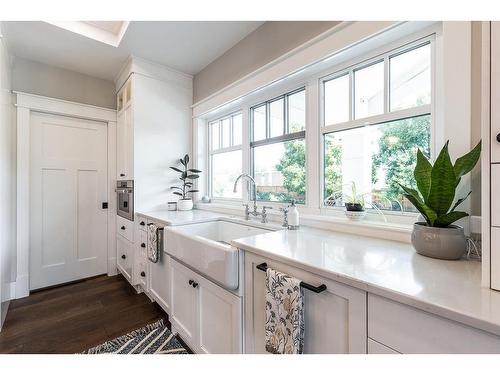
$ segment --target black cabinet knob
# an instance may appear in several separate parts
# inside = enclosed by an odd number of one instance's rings
[[[141,221],[140,224],[141,226],[145,226],[145,222],[143,221]]]
[[[121,226],[121,230],[125,230],[127,228],[125,226]]]
[[[140,275],[142,276],[140,277],[145,277],[146,275],[144,271],[142,271]]]
[[[193,288],[197,288],[198,284],[197,282],[193,282],[192,286]]]
[[[124,173],[120,173],[120,177],[124,177],[126,175]]]
[[[126,259],[126,255],[124,253],[121,257],[122,259]]]
[[[189,285],[191,285],[195,282],[193,280],[189,280]]]
[[[500,142],[500,133],[498,134],[497,134],[496,138],[497,142]]]
[[[146,247],[145,243],[141,243],[141,247],[144,248]]]

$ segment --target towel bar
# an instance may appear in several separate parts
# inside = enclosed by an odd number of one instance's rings
[[[305,282],[301,281],[300,286],[308,290],[312,291],[316,293],[320,293],[326,290],[327,288],[325,284],[322,284],[316,287]],[[266,272],[267,270],[267,265],[266,263],[262,263],[258,265],[257,264],[256,268],[262,271]]]

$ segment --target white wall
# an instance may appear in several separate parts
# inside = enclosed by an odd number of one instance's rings
[[[68,70],[16,57],[13,64],[12,75],[12,90],[18,91],[50,97],[107,108],[116,109],[116,103],[115,86],[113,82],[89,76]]]
[[[11,58],[5,45],[5,41],[0,36],[0,298],[1,302],[0,309],[0,329],[5,318],[9,302],[11,298],[11,284],[15,279],[15,224],[16,222],[15,211],[15,135],[13,110],[11,90]]]

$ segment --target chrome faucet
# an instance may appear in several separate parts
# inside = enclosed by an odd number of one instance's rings
[[[248,204],[243,204],[245,207],[245,220],[250,220],[250,215],[255,216],[261,216],[261,223],[267,223],[267,209],[271,209],[271,207],[263,206],[262,212],[257,212],[256,193],[256,183],[253,177],[248,174],[244,173],[239,175],[236,179],[234,183],[233,192],[236,193],[237,191],[237,185],[238,181],[242,178],[247,178],[251,183],[251,189],[249,192],[249,197],[251,194],[251,199],[253,202],[253,211],[250,211]]]
[[[241,173],[236,179],[234,183],[233,192],[236,193],[237,191],[237,184],[240,179],[245,177],[245,178],[249,179],[252,185],[252,187],[250,191],[249,192],[249,196],[251,192],[251,200],[253,201],[254,205],[254,213],[257,212],[256,195],[256,183],[253,177],[248,174],[244,173]]]

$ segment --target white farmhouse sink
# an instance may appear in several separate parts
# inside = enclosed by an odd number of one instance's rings
[[[167,253],[191,267],[225,287],[233,290],[238,288],[238,250],[230,245],[229,242],[236,239],[264,233],[271,231],[270,229],[264,229],[259,227],[222,220],[178,226],[165,227],[164,248]]]

